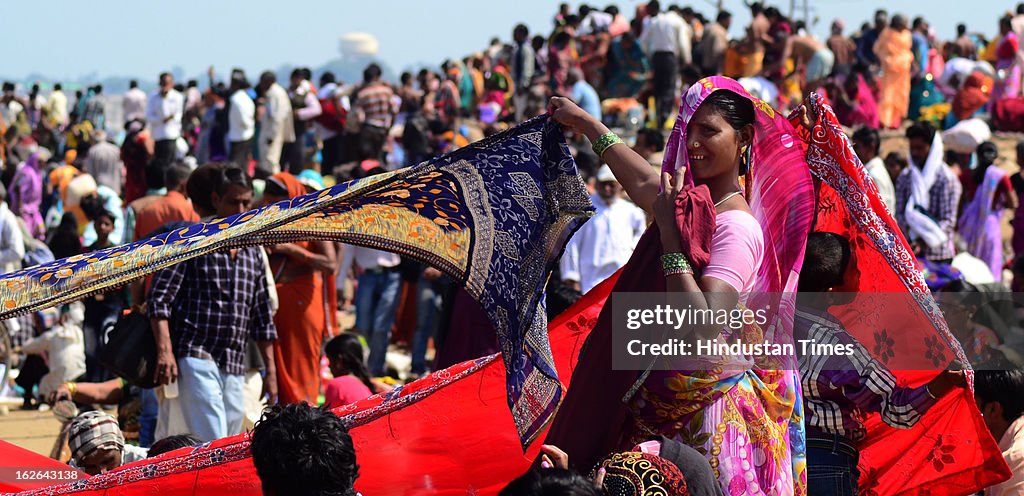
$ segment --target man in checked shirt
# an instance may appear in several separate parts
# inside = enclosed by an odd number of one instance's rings
[[[809,235],[798,287],[799,296],[794,321],[794,336],[796,340],[812,340],[819,345],[838,345],[853,353],[823,355],[801,354],[799,360],[807,433],[807,471],[808,495],[857,495],[859,452],[857,446],[865,437],[865,429],[858,417],[863,413],[878,412],[883,422],[894,428],[910,428],[919,421],[923,413],[956,387],[966,387],[963,371],[944,371],[925,386],[911,388],[901,387],[886,366],[874,359],[868,350],[845,330],[841,323],[825,311],[826,306],[842,303],[843,294],[831,293],[831,289],[841,285],[852,254],[848,241],[835,233],[816,232]]]
[[[187,429],[205,442],[241,432],[244,413],[243,395],[247,336],[256,341],[266,365],[264,388],[271,404],[276,403],[277,385],[273,343],[277,336],[267,290],[263,261],[258,246],[211,253],[173,266],[155,274],[148,299],[148,309],[158,349],[156,381],[164,386],[176,380]],[[252,199],[252,184],[241,168],[229,167],[222,170],[216,182],[212,199],[220,218],[248,211]]]

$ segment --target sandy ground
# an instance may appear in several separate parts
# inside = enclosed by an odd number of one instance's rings
[[[19,410],[21,401],[0,405],[0,439],[48,457],[60,428],[60,423],[50,411],[27,411]],[[9,408],[9,413],[3,415],[3,406]]]

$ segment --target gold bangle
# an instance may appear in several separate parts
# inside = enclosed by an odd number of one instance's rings
[[[69,391],[72,397],[76,394],[77,390],[77,383],[75,382],[70,382],[70,381],[65,383],[65,385]]]

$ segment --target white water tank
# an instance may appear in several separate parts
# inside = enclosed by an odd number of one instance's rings
[[[365,56],[372,56],[377,54],[379,50],[379,42],[376,37],[370,34],[357,32],[345,34],[339,39],[339,47],[342,57]]]

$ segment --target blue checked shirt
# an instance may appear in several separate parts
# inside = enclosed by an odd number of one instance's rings
[[[805,418],[808,434],[819,433],[840,435],[854,442],[860,441],[867,435],[861,419],[865,413],[879,413],[883,422],[895,428],[910,428],[918,422],[925,411],[936,402],[929,396],[925,386],[910,388],[899,386],[891,372],[879,362],[837,321],[829,315],[797,309],[794,319],[794,335],[796,339],[814,340],[815,344],[852,344],[853,355],[828,354],[824,355],[800,354],[799,363],[805,410]]]
[[[934,249],[926,246],[922,254],[923,258],[931,261],[946,260],[951,259],[955,256],[954,233],[957,221],[959,203],[962,192],[962,186],[958,180],[949,175],[940,173],[929,192],[929,206],[927,213],[942,229],[948,235],[948,240],[945,244]],[[910,165],[897,177],[896,186],[896,204],[895,219],[909,242],[915,241],[910,236],[910,229],[905,217],[905,209],[912,192],[910,172]]]
[[[256,246],[238,250],[234,258],[227,252],[217,252],[189,260],[158,272],[154,276],[148,299],[148,311],[151,318],[168,319],[173,349],[176,357],[212,358],[222,370],[229,374],[240,375],[245,373],[246,342],[248,337],[258,341],[275,340],[277,335],[267,290],[263,260]]]

